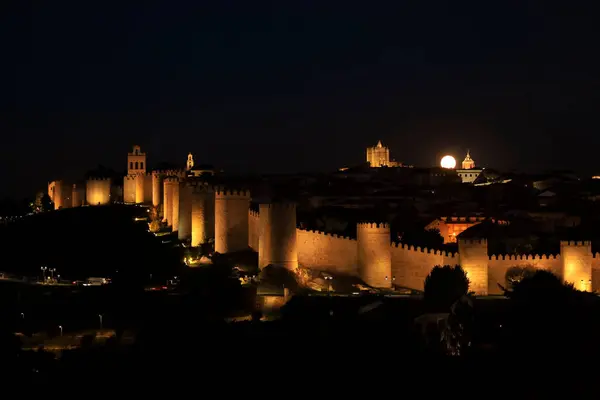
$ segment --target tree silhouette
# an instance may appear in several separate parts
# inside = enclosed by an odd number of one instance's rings
[[[516,266],[510,267],[507,271],[505,275],[506,282],[509,289],[511,289],[525,278],[530,277],[534,275],[536,271],[535,267],[528,265],[526,266]]]
[[[448,265],[442,266],[439,265],[434,267],[425,280],[424,289],[424,298],[426,306],[433,312],[449,312],[452,305],[463,296],[469,295],[469,280],[465,271],[458,265],[453,267]]]

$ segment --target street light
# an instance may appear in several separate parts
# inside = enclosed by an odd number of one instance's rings
[[[42,272],[42,278],[43,276],[42,282],[45,282],[46,278],[46,272],[45,272],[48,268],[44,266],[40,267],[40,268]]]
[[[25,319],[25,317],[24,313],[20,313],[22,319]]]
[[[97,315],[99,316],[100,325],[100,329],[103,329],[103,315],[101,314]]]
[[[328,295],[331,295],[331,282],[327,282]],[[330,281],[334,278],[332,276],[328,275],[327,275],[323,277],[326,281]]]
[[[396,276],[392,276],[391,279],[391,285],[392,291],[394,288],[394,282],[396,278],[394,277]],[[390,280],[390,278],[387,276],[385,276],[385,280],[387,281]]]
[[[63,336],[63,327],[60,325],[58,326],[60,330],[60,336]]]

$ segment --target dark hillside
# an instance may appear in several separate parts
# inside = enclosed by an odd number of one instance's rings
[[[83,279],[90,276],[115,276],[116,272],[130,276],[147,276],[151,274],[170,275],[180,262],[179,248],[175,247],[175,243],[162,243],[170,237],[156,237],[147,231],[147,221],[135,221],[135,217],[147,217],[146,208],[118,205],[97,207],[84,207],[65,209],[35,215],[0,227],[0,247],[2,254],[0,261],[0,270],[28,276],[38,276],[42,265],[56,269],[61,276],[70,279]]]

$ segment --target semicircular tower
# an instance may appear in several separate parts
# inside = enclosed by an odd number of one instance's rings
[[[214,212],[215,196],[214,189],[210,186],[201,182],[191,185],[191,200],[191,246],[196,247],[204,243],[208,242],[209,239],[214,237]]]
[[[286,268],[290,270],[296,270],[298,266],[297,237],[296,222],[296,205],[292,203],[274,203],[270,204],[260,204],[259,223],[259,268],[263,268],[270,265]]]
[[[250,202],[250,192],[245,190],[230,190],[220,189],[215,192],[215,251],[222,254],[244,250],[248,249],[248,213]]]
[[[360,278],[370,286],[378,288],[392,288],[392,268],[391,251],[390,228],[389,224],[385,223],[359,223],[357,226],[358,269]]]

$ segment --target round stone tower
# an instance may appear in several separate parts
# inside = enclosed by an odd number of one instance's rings
[[[179,179],[176,177],[171,176],[164,178],[164,190],[163,211],[164,219],[167,223],[168,226],[173,226],[174,216],[174,196],[175,188],[179,188]]]
[[[244,250],[248,249],[248,213],[250,201],[250,192],[243,190],[231,190],[219,189],[215,191],[215,251],[222,254]]]
[[[561,241],[560,244],[561,257],[563,265],[563,280],[574,285],[575,288],[581,291],[592,292],[592,263],[593,257],[590,241]]]
[[[144,203],[144,192],[145,174],[140,173],[135,176],[135,202],[136,204],[140,204]]]
[[[360,278],[367,284],[373,287],[380,288],[392,288],[392,282],[391,241],[389,224],[383,223],[359,223],[357,226],[358,269]]]
[[[263,268],[269,265],[284,267],[290,270],[296,270],[298,266],[297,237],[296,226],[296,205],[292,203],[275,203],[271,204],[260,204],[259,229],[259,268]]]
[[[186,241],[191,239],[192,229],[192,207],[191,203],[192,199],[192,186],[183,180],[179,185],[179,209],[178,232],[178,239],[181,241]]]
[[[152,203],[154,207],[158,207],[161,203],[162,199],[163,177],[160,171],[153,171],[152,176]]]
[[[191,246],[196,247],[214,237],[214,213],[215,195],[212,187],[202,183],[197,183],[191,187]]]

